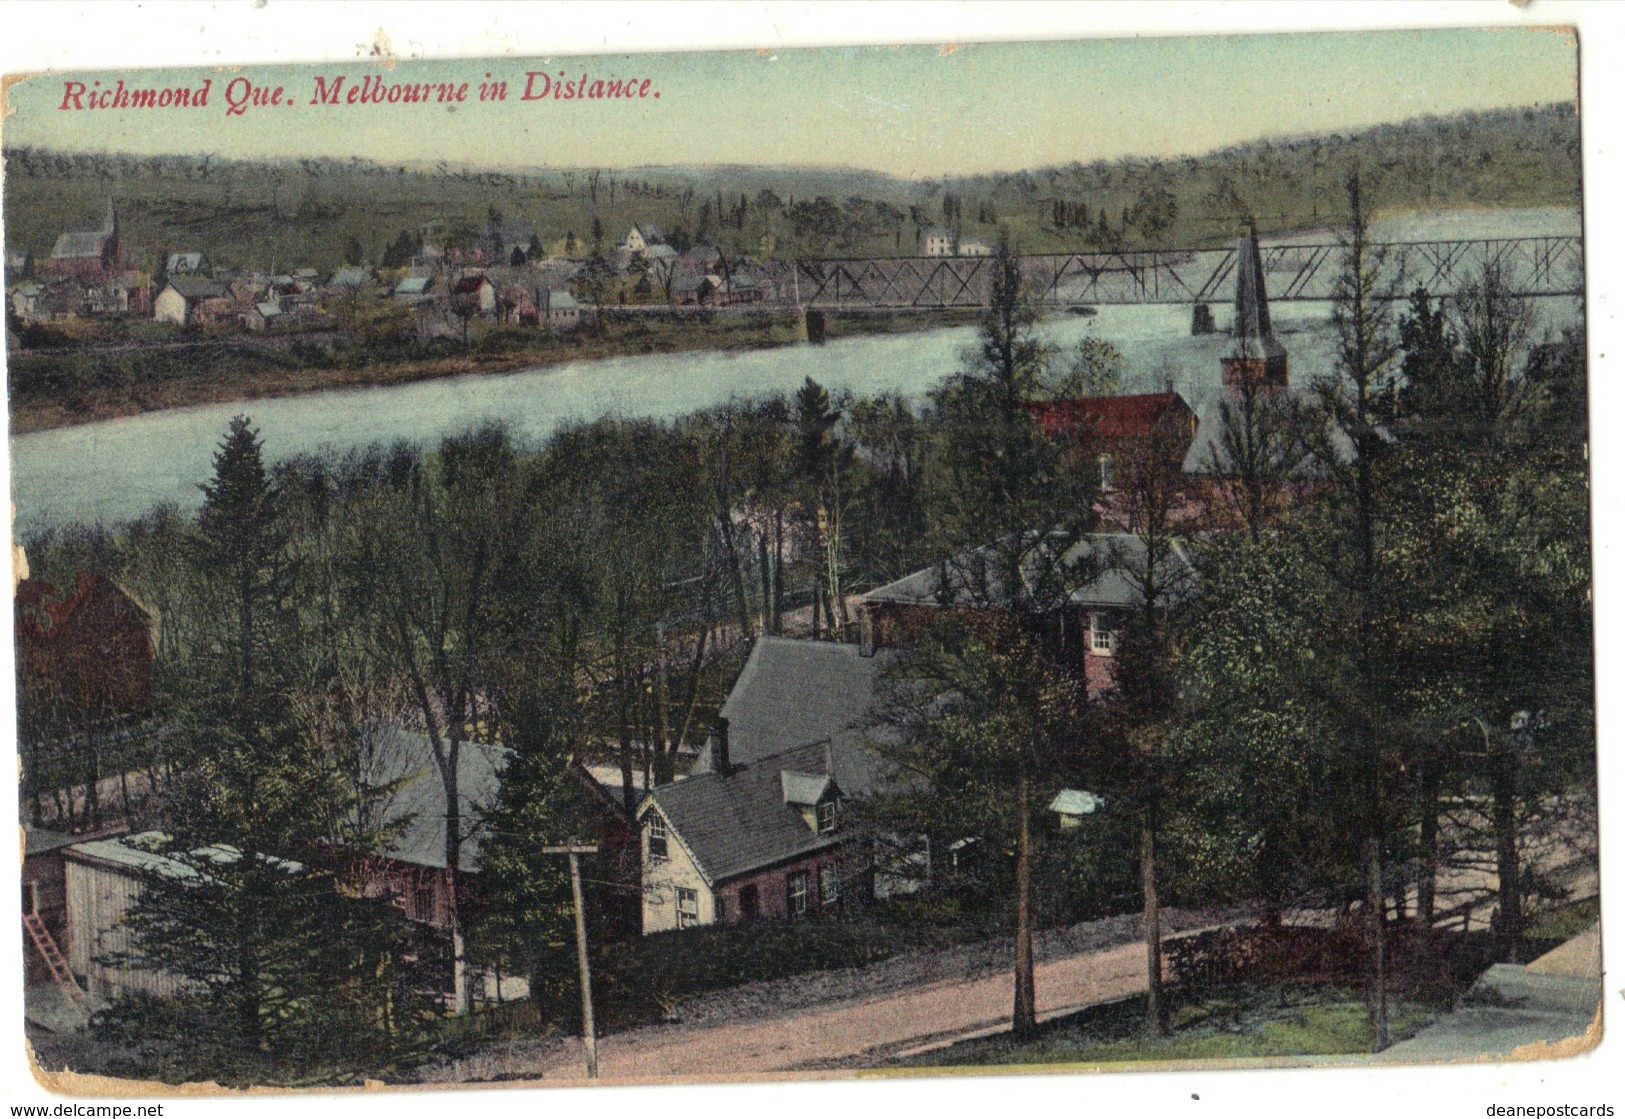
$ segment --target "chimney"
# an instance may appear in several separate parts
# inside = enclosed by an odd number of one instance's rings
[[[732,771],[729,738],[729,721],[726,717],[718,716],[709,739],[708,745],[710,749],[712,771],[717,774],[726,776]]]
[[[832,741],[827,740],[824,744],[824,758],[826,774],[832,778],[835,776],[835,772]]]

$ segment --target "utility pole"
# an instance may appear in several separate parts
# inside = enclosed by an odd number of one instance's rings
[[[579,863],[579,854],[597,854],[599,847],[595,844],[580,844],[573,841],[565,845],[543,847],[542,853],[552,855],[563,854],[568,856],[574,907],[576,940],[582,996],[583,1018],[583,1037],[587,1074],[590,1079],[598,1079],[598,1067],[590,974]]]

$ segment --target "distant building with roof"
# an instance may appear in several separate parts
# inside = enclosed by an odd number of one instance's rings
[[[205,275],[211,271],[211,265],[205,253],[201,251],[170,253],[166,258],[164,271],[167,276],[186,275]]]
[[[64,231],[58,238],[46,266],[46,276],[53,278],[68,278],[92,282],[104,281],[123,269],[120,223],[116,207],[109,201],[104,219],[99,226]]]
[[[1130,458],[1153,452],[1163,457],[1169,467],[1177,471],[1181,467],[1196,430],[1196,415],[1177,392],[1079,398],[1030,404],[1033,415],[1048,433],[1077,439],[1096,460],[1101,491],[1109,493],[1117,488],[1117,468]]]
[[[206,303],[227,298],[229,293],[226,288],[212,280],[199,276],[182,275],[172,277],[153,300],[153,318],[157,321],[165,321],[183,325],[198,323],[211,316],[202,313]]]
[[[1093,533],[1074,538],[1057,538],[1054,543],[1033,541],[1022,578],[1035,582],[1049,572],[1077,571],[1077,584],[1066,588],[1041,621],[1057,655],[1067,663],[1081,666],[1090,695],[1115,687],[1115,660],[1121,627],[1131,612],[1143,607],[1144,592],[1141,581],[1148,560],[1144,540],[1131,533]],[[905,645],[942,609],[986,610],[1016,596],[1005,592],[998,554],[991,547],[973,548],[865,594],[861,618],[869,639],[878,648]],[[1182,544],[1175,540],[1155,571],[1159,605],[1172,606],[1194,591],[1195,566]]]
[[[922,254],[929,257],[945,257],[955,255],[955,238],[951,230],[943,226],[938,225],[926,228],[922,233],[921,242]]]

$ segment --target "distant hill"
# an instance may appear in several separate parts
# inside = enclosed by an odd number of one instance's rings
[[[430,163],[390,164],[324,159],[236,162],[191,155],[78,154],[35,148],[6,149],[6,249],[44,259],[63,228],[99,220],[110,198],[118,204],[129,252],[153,264],[169,251],[204,250],[218,266],[333,268],[350,261],[378,265],[402,233],[450,242],[471,241],[495,214],[531,226],[544,246],[573,234],[584,252],[592,250],[595,218],[607,253],[634,222],[661,224],[681,241],[704,241],[743,255],[880,255],[917,252],[922,227],[948,223],[965,238],[991,242],[1006,232],[1031,252],[1148,247],[1199,247],[1228,239],[1243,220],[1254,220],[1264,232],[1322,227],[1343,216],[1341,181],[1357,163],[1373,207],[1386,211],[1580,205],[1580,129],[1573,105],[1559,104],[1410,120],[1349,133],[1263,140],[1185,159],[1127,159],[924,182],[860,170],[734,166],[502,171]]]

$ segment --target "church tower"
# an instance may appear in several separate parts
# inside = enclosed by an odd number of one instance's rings
[[[1222,359],[1224,386],[1227,393],[1238,393],[1247,386],[1285,389],[1288,385],[1288,353],[1274,337],[1271,326],[1262,260],[1255,230],[1250,227],[1237,241],[1236,257],[1235,319],[1231,330],[1233,341],[1229,353]]]

